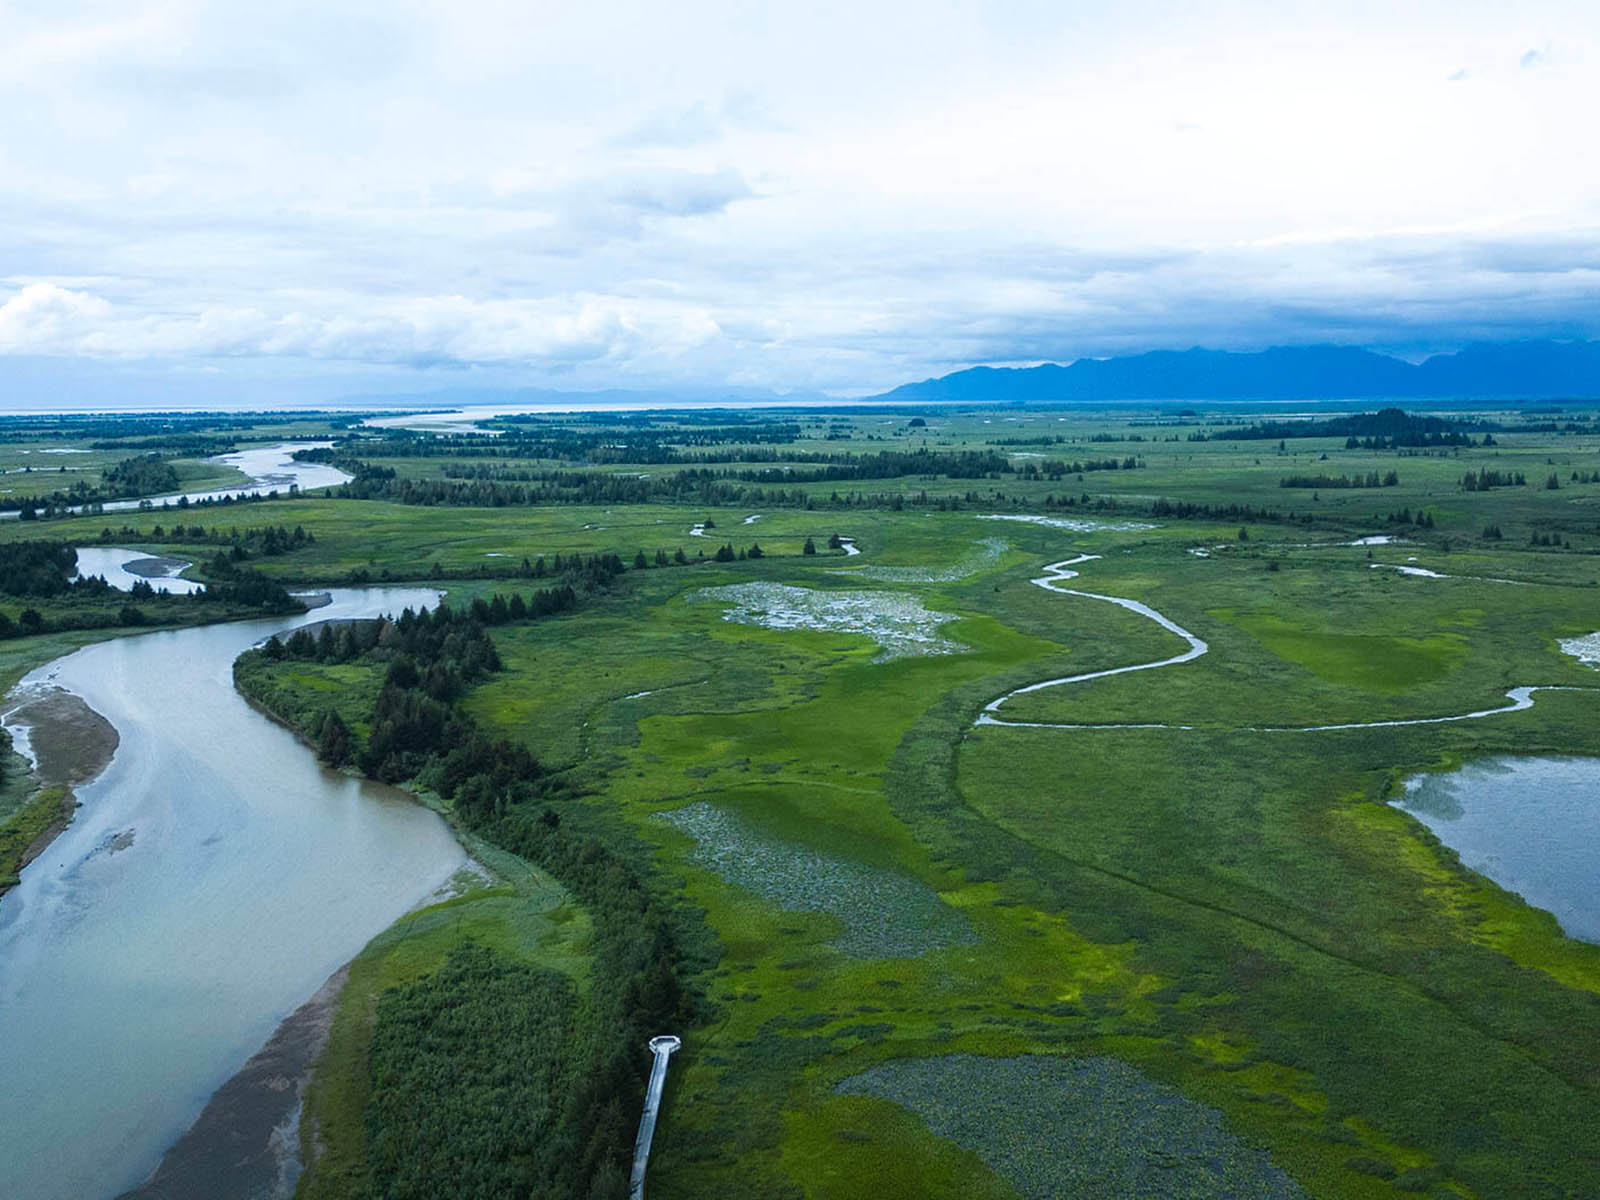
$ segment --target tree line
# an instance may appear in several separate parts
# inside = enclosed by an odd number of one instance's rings
[[[1344,475],[1334,476],[1325,474],[1307,475],[1296,474],[1281,478],[1278,485],[1285,488],[1322,489],[1336,490],[1358,488],[1373,488],[1397,486],[1400,481],[1398,473],[1392,470],[1381,475],[1375,470],[1362,475],[1348,476]]]
[[[1190,434],[1188,440],[1194,442],[1213,440],[1279,440],[1319,437],[1345,437],[1347,449],[1377,449],[1432,446],[1470,446],[1476,444],[1468,431],[1485,433],[1485,444],[1494,444],[1488,432],[1495,427],[1481,420],[1414,415],[1397,408],[1387,408],[1374,412],[1343,415],[1320,420],[1274,420]]]
[[[650,1035],[692,1019],[693,1001],[679,981],[680,948],[674,916],[625,854],[578,828],[585,816],[524,746],[484,734],[458,705],[465,690],[502,667],[487,630],[498,621],[534,620],[575,606],[582,592],[567,583],[525,598],[496,596],[465,607],[401,613],[396,619],[296,635],[241,657],[235,671],[242,689],[270,706],[285,703],[268,679],[277,663],[296,658],[363,663],[383,673],[383,683],[366,721],[371,731],[364,745],[332,709],[319,717],[285,712],[332,762],[352,762],[377,778],[413,780],[449,799],[463,824],[549,871],[578,898],[592,917],[590,986],[579,1003],[564,978],[522,967],[481,946],[463,945],[442,968],[382,998],[372,1045],[367,1123],[373,1177],[381,1195],[449,1198],[504,1194],[623,1200],[643,1085],[643,1044]]]
[[[169,610],[204,605],[224,605],[267,613],[295,612],[304,608],[283,586],[251,570],[239,568],[226,580],[218,580],[189,595],[162,594],[148,580],[137,580],[116,612],[78,606],[46,616],[34,607],[25,607],[15,619],[0,612],[0,639],[61,630],[144,625],[150,620],[148,604]],[[36,600],[117,600],[121,595],[99,576],[71,577],[77,568],[77,550],[68,542],[44,540],[31,540],[0,544],[0,594]]]
[[[802,434],[799,426],[790,422],[749,426],[717,426],[697,428],[616,429],[576,429],[568,427],[529,430],[511,424],[496,436],[483,433],[425,435],[398,430],[380,437],[354,435],[335,446],[303,452],[304,461],[334,462],[338,457],[401,458],[551,459],[598,464],[658,464],[718,461],[762,461],[775,453],[766,447],[794,443]],[[684,448],[726,446],[731,449],[708,453]]]
[[[1525,473],[1495,470],[1484,468],[1476,472],[1467,472],[1460,483],[1464,491],[1471,492],[1487,491],[1497,487],[1526,486],[1527,481]]]
[[[69,486],[40,496],[11,497],[0,500],[0,510],[17,511],[23,520],[37,519],[41,510],[52,513],[61,509],[176,491],[180,485],[177,472],[162,455],[151,453],[125,459],[103,470],[98,484],[79,479]]]
[[[117,541],[133,541],[146,543],[217,544],[242,549],[247,557],[254,555],[277,556],[315,544],[316,539],[313,533],[298,525],[291,531],[282,525],[240,529],[236,526],[224,530],[217,527],[176,523],[167,529],[158,524],[143,532],[125,524],[115,532],[108,526],[102,528],[97,540],[105,545]]]

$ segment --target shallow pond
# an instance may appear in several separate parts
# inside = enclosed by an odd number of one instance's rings
[[[1600,759],[1569,757],[1496,758],[1473,763],[1452,772],[1423,775],[1410,780],[1395,805],[1419,819],[1470,868],[1523,897],[1529,904],[1553,913],[1567,936],[1600,944],[1600,893],[1594,884],[1600,876]]]
[[[1305,1192],[1263,1152],[1244,1143],[1228,1131],[1219,1113],[1148,1077],[1119,1059],[1029,1055],[1006,1059],[959,1054],[934,1058],[889,1060],[841,1082],[836,1091],[890,1100],[920,1115],[933,1133],[972,1151],[1028,1200],[1053,1200],[1057,1197],[1158,1200],[1180,1197],[1213,1200],[1299,1200]]]
[[[1559,641],[1558,645],[1563,653],[1575,658],[1581,663],[1593,667],[1600,667],[1600,630],[1578,637]]]
[[[966,648],[938,634],[940,625],[957,619],[955,615],[927,609],[914,597],[886,591],[820,590],[768,582],[752,582],[698,590],[690,595],[690,600],[723,604],[727,621],[777,630],[805,630],[858,634],[871,638],[883,650],[876,661],[920,655],[956,653]]]
[[[378,932],[447,883],[467,858],[440,818],[397,791],[325,770],[293,736],[249,707],[232,687],[231,664],[239,652],[272,633],[306,622],[377,615],[436,603],[432,590],[396,589],[335,590],[331,604],[300,615],[115,639],[84,648],[31,674],[22,687],[54,685],[78,695],[115,726],[121,741],[106,771],[76,791],[82,804],[74,823],[29,866],[0,909],[0,1195],[45,1200],[109,1197],[137,1183],[198,1114],[211,1094],[263,1044],[279,1023]]]
[[[702,801],[656,815],[693,838],[697,846],[690,857],[725,880],[789,910],[827,913],[839,920],[844,930],[832,943],[854,958],[888,958],[912,956],[944,946],[973,943],[976,939],[966,917],[920,880],[773,836],[730,809]]]

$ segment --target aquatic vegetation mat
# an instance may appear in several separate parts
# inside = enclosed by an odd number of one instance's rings
[[[727,605],[724,620],[776,630],[806,630],[857,634],[869,637],[883,650],[876,661],[921,655],[958,653],[966,647],[938,635],[938,627],[957,618],[952,614],[928,610],[915,598],[888,592],[847,590],[819,590],[767,582],[753,582],[698,590],[690,599]]]
[[[839,574],[886,582],[925,583],[945,583],[958,581],[994,565],[1010,546],[1000,538],[986,538],[975,543],[976,549],[951,566],[942,568],[922,567],[875,566],[835,571]]]
[[[696,840],[693,859],[733,885],[750,891],[788,910],[825,913],[838,919],[845,929],[832,943],[845,953],[858,958],[890,958],[914,956],[941,947],[973,943],[977,940],[963,914],[943,902],[932,888],[916,879],[770,836],[734,812],[704,801],[655,815]]]
[[[976,517],[980,520],[1005,521],[1018,522],[1074,532],[1135,532],[1159,528],[1154,524],[1136,521],[1108,521],[1084,518],[1076,518],[1030,514],[984,514]]]
[[[1558,644],[1562,652],[1577,659],[1581,663],[1600,669],[1600,630],[1580,637],[1560,640]]]
[[[1031,1055],[1004,1059],[952,1054],[939,1058],[889,1060],[838,1084],[838,1093],[867,1095],[898,1103],[921,1116],[932,1132],[976,1153],[991,1169],[1008,1179],[1027,1200],[1056,1198],[1246,1200],[1304,1197],[1301,1187],[1261,1151],[1245,1145],[1224,1128],[1219,1114],[1116,1059]]]

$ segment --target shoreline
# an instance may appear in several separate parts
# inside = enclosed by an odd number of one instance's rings
[[[212,1095],[196,1121],[167,1149],[154,1171],[138,1186],[122,1194],[117,1200],[170,1200],[174,1197],[230,1196],[245,1200],[288,1200],[305,1165],[300,1143],[300,1119],[305,1093],[328,1039],[350,969],[348,962],[331,975],[315,994],[280,1023],[266,1043]]]
[[[153,582],[178,578],[184,569],[194,565],[193,561],[160,555],[151,555],[132,560],[123,565],[128,573]]]
[[[3,725],[13,736],[14,751],[29,763],[29,776],[34,784],[27,801],[13,815],[19,815],[41,802],[58,804],[56,815],[23,849],[13,868],[0,872],[0,902],[21,875],[73,821],[79,804],[75,789],[95,779],[109,765],[121,740],[114,726],[75,694],[46,683],[18,697],[19,702],[3,714]]]
[[[243,1200],[289,1200],[309,1162],[300,1134],[304,1100],[327,1045],[350,972],[360,952],[325,981],[315,994],[282,1020],[264,1045],[213,1093],[198,1118],[164,1153],[153,1172],[135,1188],[121,1194],[116,1200],[170,1200],[174,1197],[206,1198],[225,1195]],[[235,691],[252,710],[288,732],[313,756],[316,745],[296,726],[235,683]],[[469,864],[488,874],[452,820],[445,818],[452,835],[469,857]],[[355,778],[367,778],[353,769],[339,772]],[[413,793],[412,801],[423,807],[434,809]],[[346,621],[325,621],[315,625],[339,625]]]
[[[319,984],[309,998],[299,996],[256,1051],[211,1094],[192,1122],[160,1153],[150,1174],[121,1195],[133,1200],[166,1200],[178,1196],[236,1196],[253,1200],[288,1200],[315,1149],[300,1142],[304,1101],[330,1036],[354,959],[350,959]],[[17,686],[0,706],[0,719],[16,741],[16,790],[26,784],[27,805],[33,806],[28,825],[12,841],[32,836],[24,861],[35,861],[72,822],[77,803],[71,788],[97,778],[110,763],[122,740],[114,725],[78,695],[55,683],[47,663],[30,680]],[[233,689],[251,710],[287,732],[314,757],[316,744],[302,731],[237,687]],[[327,591],[296,597],[312,611],[333,601]],[[352,618],[311,621],[310,630],[351,623]],[[446,821],[452,840],[476,863],[457,831]],[[42,800],[50,803],[48,827],[43,830]],[[419,901],[419,908],[443,898],[435,894]],[[419,808],[431,807],[412,795]]]

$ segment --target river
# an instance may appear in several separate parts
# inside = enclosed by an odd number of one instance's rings
[[[190,503],[264,495],[274,491],[285,493],[293,487],[302,491],[342,484],[353,478],[348,474],[328,464],[299,462],[292,457],[296,451],[331,446],[329,441],[307,441],[252,448],[211,458],[206,461],[236,468],[251,479],[248,484],[219,489],[143,499],[109,502],[103,505],[103,511],[111,512],[136,510],[147,504],[156,508],[186,500]]]
[[[149,552],[130,550],[121,547],[79,546],[77,550],[77,578],[101,577],[114,589],[127,591],[140,582],[148,583],[157,590],[180,594],[192,594],[205,590],[204,582],[179,578],[180,572],[193,564],[185,560],[153,557]],[[140,573],[129,570],[132,565],[140,565]]]
[[[350,481],[350,474],[326,464],[301,462],[292,458],[295,451],[332,446],[326,440],[287,443],[258,447],[213,457],[205,461],[236,468],[250,478],[248,483],[213,490],[104,502],[98,510],[106,513],[135,511],[147,508],[159,509],[185,501],[189,504],[266,495],[275,491],[286,495],[292,488],[301,491],[334,486]],[[0,512],[0,519],[19,519],[18,511]],[[82,512],[84,507],[75,507],[72,512]]]
[[[81,1200],[110,1196],[138,1183],[200,1112],[210,1095],[265,1042],[279,1022],[376,934],[447,884],[467,859],[441,819],[400,792],[325,770],[293,736],[249,707],[232,687],[231,664],[238,653],[273,632],[311,621],[368,616],[434,604],[438,593],[423,588],[336,590],[331,605],[300,615],[115,639],[86,647],[33,672],[20,687],[58,686],[80,696],[116,728],[121,743],[103,775],[76,790],[82,805],[73,824],[30,866],[0,904],[0,1196]]]

